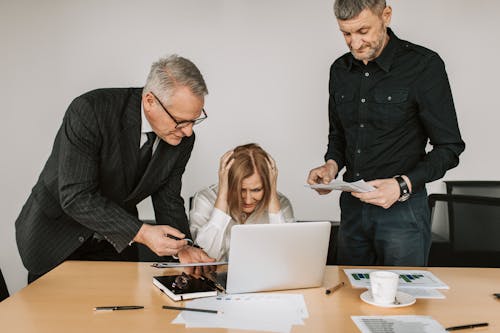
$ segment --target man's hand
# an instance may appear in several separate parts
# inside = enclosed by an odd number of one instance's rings
[[[213,262],[216,260],[208,256],[204,250],[195,247],[189,246],[185,246],[179,251],[177,255],[181,263],[194,263],[209,262]],[[185,269],[186,273],[198,277],[202,275],[202,273],[207,273],[216,269],[212,266],[202,266],[198,267],[186,267]]]
[[[400,197],[400,188],[398,182],[393,178],[389,178],[387,179],[379,179],[367,182],[370,186],[371,185],[376,188],[376,190],[369,192],[362,193],[358,192],[351,192],[352,195],[357,198],[364,202],[382,207],[386,209],[390,208]]]
[[[134,237],[134,241],[145,245],[155,253],[160,256],[165,256],[176,255],[180,250],[186,246],[188,242],[182,239],[186,236],[176,229],[166,225],[155,225],[143,224],[136,236]],[[175,236],[181,240],[176,240],[167,236],[169,235]]]
[[[333,160],[328,160],[324,165],[311,170],[308,176],[307,183],[311,185],[316,184],[327,184],[331,182],[336,176],[338,172],[338,167],[337,163]],[[315,189],[320,195],[330,194],[331,190],[319,189]]]

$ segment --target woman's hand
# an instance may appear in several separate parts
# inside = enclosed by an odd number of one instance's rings
[[[269,205],[268,209],[269,213],[278,213],[280,210],[280,203],[277,189],[277,185],[278,171],[276,165],[276,163],[272,157],[268,155],[267,163],[269,171],[271,192]]]
[[[227,152],[221,157],[220,162],[218,174],[219,179],[218,188],[218,193],[217,198],[214,206],[224,212],[227,212],[228,208],[228,176],[229,170],[234,162],[234,159],[232,158],[233,152],[232,150]]]

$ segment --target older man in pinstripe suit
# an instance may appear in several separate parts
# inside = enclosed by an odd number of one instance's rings
[[[189,246],[185,238],[191,238],[181,192],[181,179],[192,150],[195,138],[192,127],[207,117],[203,107],[207,89],[203,78],[197,67],[190,60],[174,55],[159,60],[153,64],[144,88],[118,88],[93,90],[78,97],[69,106],[55,140],[52,152],[16,222],[16,239],[23,263],[28,270],[30,282],[67,259],[106,260],[137,260],[137,248],[130,246],[133,242],[143,243],[159,256],[178,255],[183,262],[212,260],[202,250]],[[156,220],[156,225],[145,224],[139,220],[136,205],[148,196],[152,197]],[[140,170],[139,160],[141,145],[150,144],[146,156],[149,161],[144,171]]]

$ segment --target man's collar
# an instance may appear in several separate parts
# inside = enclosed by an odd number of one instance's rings
[[[393,33],[392,29],[387,28],[387,34],[389,35],[389,39],[388,43],[384,48],[381,53],[373,62],[377,63],[380,68],[386,72],[389,72],[393,62],[395,53],[397,49],[401,42],[399,38]],[[355,59],[351,52],[349,53],[345,60],[345,65],[348,71],[350,71],[354,62],[362,62]]]
[[[387,28],[387,32],[389,36],[389,41],[385,48],[383,49],[381,54],[374,60],[379,66],[382,69],[386,72],[389,72],[393,62],[396,50],[400,44],[400,40],[393,32],[390,28]]]

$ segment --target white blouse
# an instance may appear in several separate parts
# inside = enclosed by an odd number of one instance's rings
[[[229,215],[219,209],[214,207],[217,197],[218,189],[218,185],[212,185],[194,194],[190,213],[190,229],[194,242],[200,246],[210,257],[214,258],[218,261],[228,259],[231,227],[238,223]],[[280,212],[276,213],[264,213],[258,218],[252,213],[248,218],[244,224],[258,224],[271,223],[271,224],[295,222],[293,211],[290,201],[282,194],[278,193],[280,204]]]

